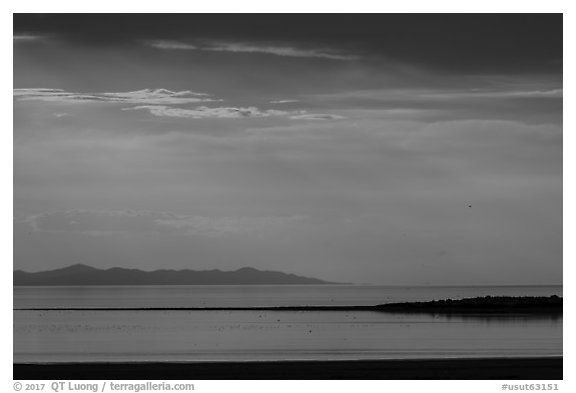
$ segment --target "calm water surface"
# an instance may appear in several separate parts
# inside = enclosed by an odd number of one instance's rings
[[[273,286],[210,285],[206,286],[99,286],[77,287],[13,287],[14,308],[137,307],[233,307],[323,305],[373,305],[391,302],[422,301],[451,298],[455,299],[479,296],[537,296],[562,295],[562,286],[531,286],[421,287],[338,285],[277,285]]]
[[[239,311],[33,311],[14,311],[14,362],[102,361],[153,361],[324,359],[431,358],[444,357],[533,356],[562,355],[562,318],[518,316],[514,317],[490,316],[449,317],[436,315],[413,315],[370,312],[283,312]],[[370,286],[152,286],[142,287],[14,287],[14,308],[49,307],[158,307],[316,305],[356,305],[490,295],[562,295],[562,287],[392,287]]]

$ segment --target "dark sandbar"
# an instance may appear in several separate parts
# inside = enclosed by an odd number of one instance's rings
[[[147,307],[99,308],[80,308],[76,307],[62,308],[40,308],[14,309],[14,311],[32,310],[37,311],[162,311],[365,311],[405,313],[435,313],[458,314],[475,313],[530,314],[561,314],[563,310],[563,298],[555,295],[546,297],[533,297],[529,296],[519,297],[502,296],[498,297],[487,296],[455,300],[449,299],[424,302],[412,302],[392,303],[376,305],[346,306],[277,306],[255,307]]]
[[[563,378],[563,357],[548,357],[544,358],[510,358],[464,359],[408,360],[312,361],[228,362],[183,362],[179,363],[157,362],[129,363],[63,363],[41,364],[14,364],[13,375],[14,380],[39,379],[69,379],[73,380],[92,379],[97,380],[102,379],[169,380],[173,379],[188,380],[275,380],[279,379],[302,380],[349,379],[382,380],[409,380],[420,379],[443,380],[469,380],[473,379],[504,380],[559,380]]]

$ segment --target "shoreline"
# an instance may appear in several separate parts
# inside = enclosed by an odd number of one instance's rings
[[[502,296],[494,297],[490,296],[470,298],[455,300],[450,299],[421,302],[406,302],[371,305],[312,305],[290,306],[265,306],[243,307],[94,307],[90,308],[86,307],[24,308],[14,308],[13,311],[316,311],[365,311],[399,313],[427,313],[452,314],[489,313],[518,314],[550,314],[557,315],[563,313],[563,298],[554,295],[546,297],[522,296],[523,297]]]
[[[424,359],[341,360],[217,361],[165,362],[88,362],[66,363],[13,363],[13,380],[58,379],[80,380],[97,379],[192,380],[277,380],[281,379],[300,380],[344,379],[388,380],[405,379],[456,380],[460,379],[553,380],[563,380],[563,356],[532,357],[450,358]]]

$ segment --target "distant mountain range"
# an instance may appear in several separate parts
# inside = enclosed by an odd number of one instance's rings
[[[234,271],[208,270],[201,271],[187,270],[167,270],[145,271],[134,269],[119,268],[101,269],[79,264],[54,270],[32,273],[17,270],[13,272],[13,286],[77,286],[100,285],[267,285],[274,284],[278,285],[297,284],[337,284],[317,279],[299,276],[276,271],[264,271],[249,267],[244,267]]]

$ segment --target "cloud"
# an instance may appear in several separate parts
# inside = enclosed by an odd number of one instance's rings
[[[172,106],[177,105],[205,102],[219,102],[223,99],[211,98],[208,94],[195,92],[189,90],[179,91],[173,91],[165,89],[147,89],[125,92],[84,93],[70,92],[62,89],[40,88],[21,88],[12,90],[14,98],[19,101],[40,101],[62,103],[88,103],[95,102],[106,103],[135,104],[136,106],[123,108],[124,111],[145,110],[155,116],[198,119],[213,118],[227,119],[250,118],[283,117],[298,120],[336,120],[345,118],[341,116],[326,114],[310,114],[303,110],[295,110],[289,111],[273,109],[260,109],[254,106],[236,107],[214,107],[200,106],[193,108],[184,108]],[[63,112],[52,114],[56,117],[64,117],[70,115]],[[280,103],[293,102],[292,100],[284,100]]]
[[[290,112],[274,110],[261,110],[255,107],[210,107],[202,106],[192,109],[177,108],[159,105],[145,105],[131,108],[124,108],[124,110],[147,110],[155,116],[164,117],[174,117],[200,119],[205,118],[255,118],[275,116],[286,116]]]
[[[165,89],[147,89],[125,92],[82,93],[66,91],[62,89],[36,88],[25,88],[23,89],[13,89],[13,96],[20,101],[41,101],[71,103],[82,102],[100,102],[130,104],[182,104],[217,101],[221,100],[210,98],[207,94],[194,92],[189,90],[179,91],[172,91]]]
[[[184,215],[178,215],[167,212],[136,210],[99,210],[71,209],[73,210],[49,212],[31,216],[20,222],[29,224],[33,232],[61,232],[78,233],[88,235],[97,235],[157,233],[218,235],[256,233],[260,231],[279,227],[302,220],[305,216],[267,216],[245,217],[215,217]]]
[[[154,229],[150,224],[157,219],[167,219],[177,217],[169,213],[146,211],[122,210],[113,211],[111,210],[100,210],[72,209],[65,211],[48,212],[30,216],[23,221],[30,224],[34,231],[45,232],[78,232],[90,234],[99,233],[113,233],[134,231],[141,232],[148,232]]]
[[[38,35],[30,34],[16,34],[14,35],[13,36],[13,41],[22,42],[39,40],[44,38],[46,37]]]
[[[322,94],[314,94],[306,96],[306,102],[312,105],[338,109],[338,114],[353,118],[368,117],[386,119],[392,118],[437,121],[473,119],[486,119],[522,121],[526,123],[559,123],[562,118],[562,104],[563,90],[551,82],[545,84],[540,82],[530,83],[510,81],[500,89],[488,87],[484,88],[460,88],[456,87],[438,88],[402,88],[344,91]]]
[[[286,46],[263,45],[243,43],[222,42],[216,44],[207,50],[241,53],[259,53],[290,57],[299,57],[322,58],[334,60],[354,60],[358,57],[324,49],[305,49]]]
[[[344,119],[343,116],[327,114],[310,114],[303,110],[291,111],[286,111],[270,109],[263,110],[253,106],[247,107],[210,107],[202,106],[191,109],[172,107],[161,105],[145,105],[129,108],[125,108],[122,110],[148,110],[152,115],[160,117],[173,117],[199,119],[212,118],[228,119],[249,118],[282,117],[297,120],[335,120]]]
[[[383,102],[428,102],[458,100],[464,99],[472,101],[476,99],[512,99],[535,98],[552,98],[559,99],[563,97],[563,89],[559,88],[535,89],[504,89],[500,90],[483,88],[478,88],[460,89],[456,88],[440,89],[430,89],[398,88],[396,89],[381,89],[365,90],[347,91],[335,93],[321,94],[310,97],[324,100],[373,100]]]
[[[302,220],[304,216],[271,216],[249,217],[234,217],[212,218],[201,216],[181,216],[174,219],[161,219],[156,221],[157,224],[172,229],[189,233],[197,233],[211,235],[254,233],[266,229],[276,228]]]
[[[432,99],[456,99],[467,98],[471,99],[476,98],[563,98],[563,89],[535,90],[498,90],[476,89],[471,89],[469,90],[460,91],[432,92],[423,92],[415,96],[418,97]]]
[[[152,41],[148,41],[146,42],[148,45],[158,49],[177,50],[195,50],[200,49],[195,45],[193,45],[181,42],[176,41],[160,40],[154,40]]]
[[[299,114],[291,116],[290,117],[291,119],[300,120],[338,120],[345,119],[345,117],[344,116],[329,114],[322,114],[307,113],[303,114]]]
[[[299,102],[299,100],[289,99],[285,100],[274,100],[269,102],[273,104],[277,104],[292,103]]]
[[[292,46],[273,44],[265,44],[241,42],[202,42],[198,44],[194,44],[178,41],[152,40],[154,41],[147,41],[146,44],[157,49],[174,50],[194,50],[224,52],[239,53],[250,53],[265,54],[286,57],[319,58],[334,60],[358,60],[357,56],[326,48],[300,48]]]

